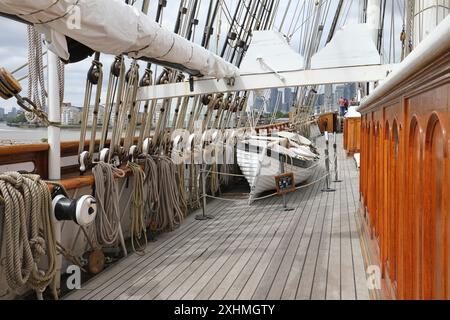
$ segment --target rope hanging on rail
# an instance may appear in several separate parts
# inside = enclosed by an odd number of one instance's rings
[[[123,177],[125,175],[122,170],[116,169],[111,165],[101,162],[100,161],[92,170],[95,180],[95,197],[97,201],[98,214],[97,214],[95,222],[96,234],[97,242],[101,245],[111,245],[115,244],[118,238],[120,230],[119,194],[117,184],[114,177],[114,171]]]
[[[147,245],[146,226],[145,222],[144,207],[145,203],[144,186],[145,176],[144,172],[138,164],[132,162],[128,162],[128,166],[131,170],[133,175],[132,204],[131,211],[131,242],[133,251],[140,255],[145,254],[145,249]]]
[[[176,166],[168,156],[159,156],[155,158],[158,170],[159,207],[151,222],[153,228],[157,231],[165,231],[169,230],[171,231],[178,227],[185,216],[185,213],[182,208],[184,207],[184,200],[178,190],[179,180],[176,171]]]
[[[2,240],[6,247],[5,260],[2,264],[8,285],[11,289],[16,290],[27,285],[36,291],[38,298],[42,299],[42,293],[49,284],[53,281],[53,295],[56,300],[58,296],[54,280],[56,273],[56,245],[52,215],[51,195],[46,183],[41,180],[39,176],[30,174],[22,175],[16,172],[9,172],[0,175],[0,203],[4,204]],[[47,258],[45,270],[40,269],[41,258],[45,255]]]

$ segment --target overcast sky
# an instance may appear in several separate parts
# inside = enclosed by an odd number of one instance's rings
[[[26,26],[17,22],[12,21],[5,18],[0,18],[0,28],[2,31],[0,34],[0,65],[9,70],[13,70],[26,62],[27,58]],[[86,74],[93,58],[89,58],[84,61],[66,66],[65,101],[73,104],[77,106],[81,106],[83,100]],[[359,0],[346,0],[345,8],[348,13],[340,21],[340,26],[344,23],[349,24],[358,22],[359,7]],[[168,0],[168,7],[164,10],[163,19],[163,25],[173,30],[174,23],[179,5],[179,0]],[[200,22],[196,32],[195,42],[200,43],[209,3],[209,0],[202,0],[199,13]],[[289,0],[280,0],[280,6],[277,17],[275,21],[275,29],[277,30],[286,9]],[[286,17],[285,26],[282,31],[287,32],[287,26],[291,23],[296,7],[297,1],[292,1]],[[336,10],[337,4],[337,0],[324,0],[326,2],[331,1],[327,25],[329,25]],[[112,56],[102,55],[101,60],[105,66],[105,73],[108,70],[113,58]],[[154,20],[156,13],[157,0],[150,0],[151,5],[149,14]],[[292,37],[291,45],[298,50],[299,38],[300,32],[297,31]],[[232,14],[239,0],[224,0]],[[8,108],[15,105],[13,100],[6,101],[0,100],[0,106]],[[228,30],[229,26],[224,15],[222,17],[223,24],[222,29],[224,35]],[[403,0],[390,0],[396,1],[397,9],[396,16],[400,16],[400,8],[399,4]],[[401,19],[397,19],[397,29],[399,34],[401,26]],[[24,89],[23,93],[26,94],[26,80],[22,82]],[[19,77],[25,75],[26,70],[16,75]],[[104,81],[104,92],[106,92],[107,81]],[[142,0],[138,0],[136,6],[140,7]],[[390,6],[388,5],[388,14],[390,14]],[[145,65],[142,63],[141,73]],[[399,38],[396,34],[395,39]],[[210,49],[215,50],[214,46]],[[107,73],[104,78],[107,79]]]

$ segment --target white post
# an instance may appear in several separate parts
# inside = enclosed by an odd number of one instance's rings
[[[372,35],[375,46],[377,43],[378,37],[378,33],[380,28],[381,8],[381,1],[379,0],[368,0],[367,11],[367,24],[370,29],[372,29]]]
[[[367,23],[368,27],[372,30],[372,41],[373,39],[375,45],[377,45],[378,41],[379,30],[381,29],[380,23],[381,15],[381,1],[379,0],[368,0],[367,11]],[[369,84],[369,94],[372,93],[375,88],[375,83],[371,82]]]
[[[50,122],[60,122],[60,106],[61,104],[59,92],[59,81],[57,64],[59,58],[48,49],[48,117]],[[49,180],[57,180],[61,179],[61,160],[60,156],[61,152],[60,147],[60,127],[50,126],[48,128],[48,142],[49,146],[48,163]],[[56,286],[59,292],[60,286],[60,279],[62,260],[62,256],[58,254],[57,263],[57,267]],[[61,243],[61,224],[53,216],[55,224],[55,240]]]
[[[420,1],[414,1],[414,48],[421,42],[429,35],[430,35],[439,23],[446,18],[446,17],[450,12],[450,0],[422,0]]]

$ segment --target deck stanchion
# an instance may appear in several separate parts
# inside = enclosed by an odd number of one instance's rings
[[[206,179],[207,174],[206,169],[206,165],[203,165],[201,171],[202,194],[202,214],[199,214],[195,216],[196,221],[197,220],[203,221],[205,220],[214,219],[214,216],[210,215],[207,214],[207,206]]]
[[[338,174],[338,164],[337,147],[337,136],[335,131],[334,133],[334,144],[333,142],[334,158],[335,174],[335,178],[333,182],[338,183],[343,182],[343,180],[340,180]]]
[[[325,152],[325,163],[326,171],[327,175],[325,179],[326,187],[325,189],[322,189],[322,192],[332,192],[336,191],[335,189],[331,189],[330,186],[330,168],[329,149],[329,136],[327,131],[326,130],[324,134],[325,138],[325,144],[326,142]]]
[[[281,154],[280,154],[279,158],[280,166],[280,173],[283,174],[285,173],[285,168],[284,164],[285,160],[285,156]],[[287,195],[283,193],[282,197],[283,199],[283,203],[284,211],[292,211],[295,209],[287,207]]]

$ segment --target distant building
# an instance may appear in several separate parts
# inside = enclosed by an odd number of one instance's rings
[[[64,125],[77,125],[81,123],[81,121],[82,109],[78,107],[72,106],[71,103],[63,103],[61,110],[61,123]]]
[[[98,109],[97,118],[97,125],[101,125],[103,124],[104,112],[104,106],[102,106],[100,105]],[[94,110],[95,106],[93,105],[92,104],[89,108],[88,123],[89,126],[93,124],[94,114]]]
[[[281,110],[280,111],[286,114],[288,113],[293,105],[295,92],[290,88],[285,88],[284,91],[283,102],[283,106]]]
[[[13,119],[17,117],[18,113],[17,108],[15,107],[13,107],[11,111],[7,114],[7,119]]]
[[[0,121],[5,120],[5,110],[4,108],[0,108]]]
[[[269,102],[267,106],[266,112],[269,113],[273,113],[276,107],[278,96],[279,91],[278,90],[277,88],[272,88],[270,92],[270,98]]]

